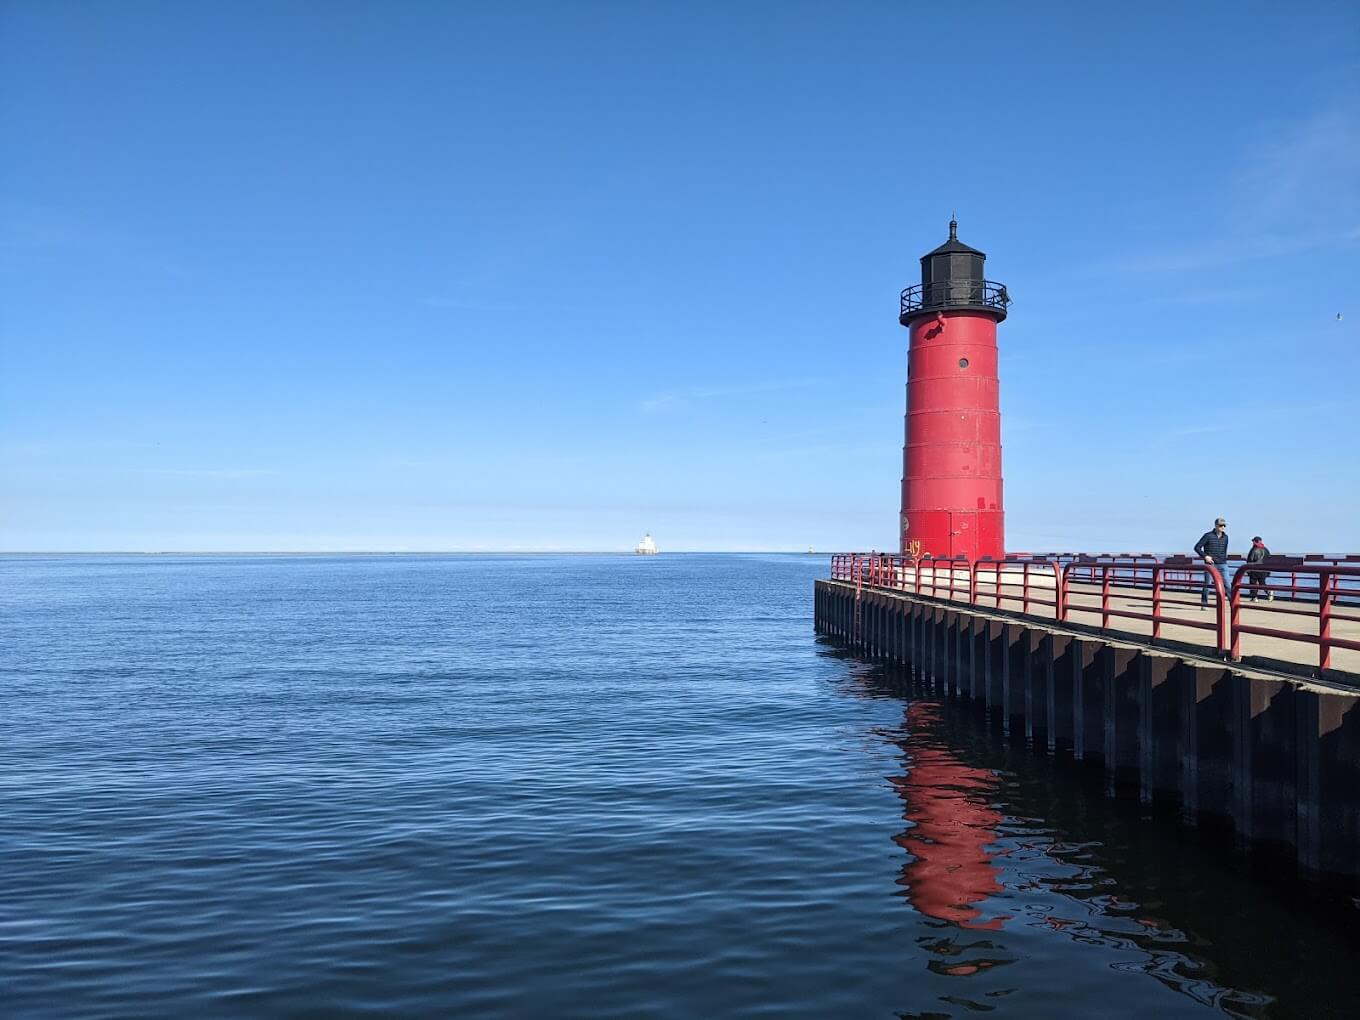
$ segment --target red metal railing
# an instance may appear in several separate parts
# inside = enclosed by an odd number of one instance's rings
[[[1271,570],[1272,559],[1254,563],[1243,563],[1235,572],[1231,587],[1231,658],[1242,658],[1242,636],[1254,635],[1283,640],[1316,644],[1318,651],[1317,669],[1321,674],[1332,668],[1332,650],[1337,648],[1360,652],[1360,640],[1337,636],[1334,632],[1335,623],[1360,623],[1360,610],[1347,611],[1348,606],[1360,604],[1355,586],[1360,584],[1360,566],[1341,563],[1285,563],[1279,571]],[[1249,593],[1253,602],[1264,601],[1265,605],[1252,605],[1252,612],[1267,612],[1270,619],[1295,618],[1316,619],[1316,627],[1297,631],[1245,621],[1243,614],[1249,608],[1243,605],[1244,592]],[[1288,595],[1288,604],[1276,605],[1271,601],[1277,593]],[[1275,580],[1276,573],[1289,572],[1289,581]],[[1346,578],[1357,579],[1350,587],[1342,587]],[[1252,577],[1263,573],[1267,575],[1262,581]]]
[[[973,604],[983,607],[1014,609],[1028,615],[1043,610],[1038,614],[1062,619],[1062,566],[1057,560],[1045,557],[1009,556],[1002,560],[979,560],[973,565],[974,583]]]
[[[1168,563],[1134,564],[1073,562],[1064,569],[1061,581],[1062,620],[1070,621],[1075,613],[1099,615],[1101,631],[1111,631],[1111,619],[1146,622],[1151,625],[1151,637],[1154,642],[1161,640],[1163,624],[1168,624],[1212,631],[1215,651],[1221,654],[1229,648],[1229,616],[1222,575],[1205,564],[1174,562]],[[1215,615],[1213,620],[1173,614],[1181,607],[1195,607],[1194,600],[1174,597],[1181,592],[1200,590],[1211,585],[1215,596]],[[1073,584],[1089,574],[1099,579],[1088,583],[1099,586],[1099,606],[1081,605],[1073,600]],[[1150,609],[1140,609],[1141,597],[1129,598],[1125,591],[1150,591]],[[1079,592],[1093,597],[1095,592]]]
[[[1109,632],[1163,641],[1166,626],[1206,632],[1207,643],[1222,657],[1242,659],[1244,635],[1316,645],[1318,674],[1334,670],[1333,649],[1360,652],[1360,555],[1277,557],[1249,564],[1230,556],[1235,572],[1227,590],[1221,573],[1185,556],[1158,557],[1150,554],[1072,554],[1014,555],[1001,560],[933,559],[874,553],[832,555],[831,578],[870,587],[890,589],[1065,622],[1079,622]],[[1215,598],[1213,615],[1207,618],[1197,606],[1211,590]],[[1336,631],[1357,624],[1354,638]]]
[[[971,563],[966,557],[944,558],[925,557],[913,563],[911,569],[914,574],[915,593],[973,604],[975,595],[975,577]],[[929,580],[928,587],[924,579],[928,574]]]

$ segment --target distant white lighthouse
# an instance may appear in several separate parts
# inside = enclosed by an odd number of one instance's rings
[[[659,552],[656,544],[649,532],[635,548],[635,553],[639,555],[655,555]]]

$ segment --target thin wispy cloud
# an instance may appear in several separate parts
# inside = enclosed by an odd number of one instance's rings
[[[1163,433],[1164,437],[1175,438],[1224,432],[1241,427],[1225,424],[1202,424],[1200,425],[1189,425],[1172,429]]]
[[[700,403],[713,400],[824,385],[828,380],[819,377],[778,380],[769,380],[728,385],[687,388],[657,394],[644,400],[638,405],[640,410],[646,413],[659,413],[681,409]]]
[[[91,259],[102,262],[116,263],[141,272],[177,276],[186,275],[186,269],[179,261],[162,253],[151,240],[138,234],[69,210],[33,203],[11,201],[0,204],[0,259],[9,264],[25,262],[73,259]]]
[[[1116,260],[1109,268],[1117,272],[1185,272],[1217,268],[1260,258],[1285,256],[1339,244],[1353,244],[1360,240],[1360,103],[1349,101],[1292,122],[1260,124],[1258,139],[1243,151],[1237,169],[1221,182],[1221,200],[1195,226],[1196,239],[1187,244],[1181,237],[1151,253],[1140,253]]]
[[[0,459],[39,459],[48,460],[60,457],[145,451],[153,449],[156,444],[147,441],[115,436],[92,436],[42,438],[20,437],[0,438]]]
[[[863,460],[871,461],[882,453],[882,445],[871,442],[847,440],[843,442],[824,442],[764,449],[758,448],[750,449],[747,455],[754,461],[772,463],[805,462],[816,459],[824,459],[841,463]],[[890,480],[886,485],[891,486]]]
[[[1175,306],[1179,307],[1200,306],[1217,306],[1237,304],[1253,300],[1258,296],[1257,292],[1249,288],[1202,287],[1182,290],[1159,290],[1146,294],[1140,299],[1140,303],[1146,306]]]
[[[146,467],[131,469],[139,474],[176,478],[204,480],[239,480],[280,475],[281,472],[276,469],[240,467],[169,468],[168,468]]]
[[[421,303],[425,306],[433,308],[496,313],[521,311],[522,305],[506,301],[499,301],[468,297],[445,297],[433,296],[425,298]]]
[[[451,249],[452,272],[436,293],[421,299],[420,303],[427,307],[479,312],[506,313],[523,311],[529,306],[517,298],[506,298],[507,294],[523,294],[533,276],[545,262],[557,256],[572,243],[577,243],[599,203],[606,200],[605,192],[577,195],[575,202],[554,209],[550,214],[519,209],[502,219],[493,235],[495,240],[485,245],[457,245]]]
[[[1011,413],[1006,415],[1004,419],[1006,433],[1012,436],[1018,433],[1039,431],[1050,427],[1052,423],[1042,419]]]

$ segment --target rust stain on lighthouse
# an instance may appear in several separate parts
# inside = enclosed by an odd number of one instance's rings
[[[950,220],[948,241],[921,258],[922,282],[902,292],[899,322],[910,330],[900,529],[903,554],[1002,558],[1004,554],[1004,510],[1000,432],[997,324],[1005,318],[1010,299],[1004,286],[984,279],[985,254],[957,240],[957,221]]]

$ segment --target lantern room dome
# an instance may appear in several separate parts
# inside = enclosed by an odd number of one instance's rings
[[[958,240],[957,235],[957,220],[951,219],[949,226],[949,239],[944,243],[922,257],[922,262],[940,255],[963,254],[978,256],[985,259],[985,253],[969,246]]]
[[[1006,317],[1006,309],[1010,301],[1005,286],[984,279],[985,253],[958,240],[956,220],[950,219],[948,240],[921,258],[921,285],[906,288],[902,293],[899,321],[905,326],[917,318],[952,310],[982,311],[1000,321]]]

